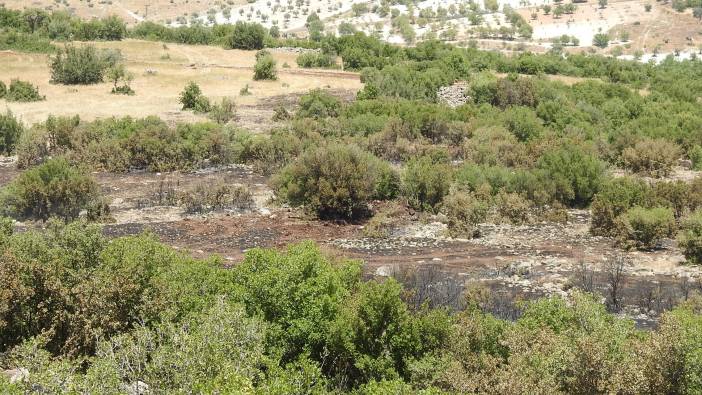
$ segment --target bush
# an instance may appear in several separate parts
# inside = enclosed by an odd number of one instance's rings
[[[98,52],[94,46],[89,45],[78,47],[71,45],[67,45],[64,50],[60,50],[55,56],[49,58],[49,63],[51,71],[51,82],[63,84],[92,84],[102,82],[106,69],[114,64],[114,59],[109,59],[104,55]]]
[[[619,217],[617,221],[617,236],[620,243],[625,246],[641,249],[652,249],[658,247],[663,238],[669,237],[673,235],[675,230],[675,222],[673,211],[668,208],[659,207],[648,209],[640,207],[634,207]]]
[[[448,194],[452,176],[452,169],[448,164],[442,161],[437,161],[427,155],[422,157],[414,158],[408,162],[402,177],[402,195],[406,197],[410,206],[418,210],[435,211],[444,198]]]
[[[220,124],[226,124],[230,122],[238,119],[236,109],[236,104],[232,99],[224,97],[226,98],[222,98],[221,102],[211,106],[210,111],[208,115],[209,118]]]
[[[263,49],[266,35],[266,31],[264,27],[258,24],[239,21],[234,25],[234,29],[228,41],[228,47],[232,49],[255,50]]]
[[[563,204],[571,206],[587,206],[600,186],[605,169],[603,164],[595,155],[576,145],[570,144],[546,153],[538,160],[537,167],[544,171],[544,181],[552,182],[556,199]]]
[[[12,154],[19,139],[23,132],[23,126],[8,109],[4,115],[0,115],[0,154],[4,154],[8,155]]]
[[[7,93],[7,87],[4,82],[0,81],[0,99],[4,98]]]
[[[678,245],[682,250],[689,263],[699,264],[702,263],[702,210],[697,210],[684,220],[681,225],[681,230],[678,235]]]
[[[486,202],[478,198],[474,194],[461,191],[453,191],[444,198],[442,207],[447,217],[449,234],[454,237],[462,236],[470,238],[479,236],[478,230],[476,229],[477,225],[486,220],[488,212],[489,206]]]
[[[276,65],[275,61],[271,55],[267,55],[257,59],[256,63],[254,66],[254,73],[253,80],[276,80],[277,78]]]
[[[210,110],[210,106],[209,101],[202,93],[199,86],[194,82],[189,82],[181,93],[179,97],[179,101],[182,105],[182,110],[193,110],[197,112],[207,112]]]
[[[616,236],[616,219],[633,206],[648,207],[652,199],[651,189],[646,183],[641,180],[627,177],[611,179],[603,183],[599,191],[595,196],[591,205],[591,232],[596,235],[609,236]]]
[[[678,160],[681,154],[679,147],[674,143],[663,138],[657,139],[644,139],[639,141],[632,147],[625,148],[622,153],[622,160],[624,167],[638,173],[643,173],[655,177],[663,177],[668,175]]]
[[[531,206],[530,202],[517,193],[508,193],[502,190],[494,197],[494,204],[499,221],[505,221],[517,225],[523,224],[529,222],[529,214]]]
[[[296,62],[299,67],[306,68],[330,68],[335,66],[335,60],[332,55],[319,52],[306,52],[301,54],[296,58]]]
[[[223,179],[215,182],[202,183],[198,184],[193,188],[183,193],[180,198],[181,203],[185,208],[186,212],[191,213],[203,213],[212,211],[228,209],[245,210],[251,209],[254,204],[252,194],[246,187],[238,185],[228,185]]]
[[[40,101],[45,99],[45,97],[40,95],[37,87],[28,82],[23,81],[16,79],[12,79],[9,88],[4,96],[7,101],[14,102],[27,102]]]
[[[56,158],[25,171],[3,189],[0,199],[5,215],[21,219],[27,218],[45,220],[53,216],[68,220],[77,218],[81,210],[85,209],[98,198],[98,185],[89,175],[77,168],[73,167],[63,158]]]
[[[389,187],[386,180],[393,179],[385,174],[392,172],[388,164],[354,146],[344,145],[329,145],[307,151],[280,172],[275,178],[273,183],[279,198],[295,206],[305,206],[323,219],[336,218],[353,219],[368,215],[368,203],[380,194],[387,195]]]
[[[297,114],[297,118],[311,118],[320,119],[330,117],[338,117],[341,111],[341,101],[336,97],[320,89],[314,89],[301,97]]]

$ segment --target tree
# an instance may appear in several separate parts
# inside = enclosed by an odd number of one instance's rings
[[[262,56],[258,58],[254,66],[254,73],[253,80],[273,80],[277,79],[276,62],[272,56],[269,53],[268,55]]]
[[[607,8],[606,7],[608,3],[608,0],[598,0],[598,3],[601,9]]]
[[[542,7],[545,15],[549,15],[551,11],[552,7],[550,5],[546,4]]]
[[[609,45],[609,41],[610,39],[608,35],[604,33],[599,33],[594,35],[593,40],[593,44],[598,47],[601,48],[605,48]]]
[[[560,4],[556,6],[553,11],[553,14],[555,18],[560,18],[565,11],[564,7]]]
[[[202,93],[199,85],[192,81],[189,82],[181,93],[178,101],[182,104],[182,110],[194,110],[198,112],[208,112],[210,106],[209,101]]]
[[[324,25],[320,18],[318,17],[316,13],[311,13],[307,18],[306,22],[306,26],[308,30],[309,39],[313,41],[317,42],[321,41],[324,35]]]
[[[134,91],[131,89],[130,84],[134,77],[133,73],[127,71],[123,64],[118,64],[108,69],[106,75],[108,80],[113,83],[113,87],[111,93],[116,94],[120,94],[133,95]],[[121,86],[117,85],[122,82]]]
[[[260,25],[256,23],[249,23],[240,21],[236,23],[228,41],[228,47],[233,49],[254,50],[258,50],[264,48],[264,41],[266,34],[266,30]]]

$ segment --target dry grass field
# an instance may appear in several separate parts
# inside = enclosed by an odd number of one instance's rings
[[[40,93],[46,96],[46,101],[27,103],[10,103],[0,100],[0,108],[7,107],[27,124],[44,121],[49,114],[60,115],[80,114],[81,118],[88,120],[104,117],[121,116],[143,117],[154,114],[170,122],[195,120],[204,118],[189,111],[181,111],[178,96],[187,82],[192,81],[198,83],[207,97],[216,101],[223,97],[233,98],[239,107],[243,127],[260,130],[266,114],[271,114],[275,104],[286,97],[295,97],[314,88],[327,88],[350,95],[360,89],[361,85],[358,74],[333,70],[319,70],[299,69],[295,62],[296,54],[284,52],[272,52],[278,64],[278,79],[274,81],[252,81],[255,60],[255,51],[226,50],[215,47],[182,45],[130,40],[120,42],[94,43],[99,48],[117,48],[122,52],[127,68],[136,76],[131,86],[137,94],[133,96],[112,95],[110,82],[95,85],[73,86],[52,84],[46,55],[9,52],[0,52],[0,67],[4,79],[18,78],[38,85]],[[250,95],[240,97],[240,90],[249,85]],[[289,68],[282,67],[286,62]]]

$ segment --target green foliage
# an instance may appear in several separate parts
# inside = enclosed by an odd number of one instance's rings
[[[85,172],[71,166],[64,158],[55,158],[22,173],[2,190],[0,197],[3,208],[3,214],[18,218],[28,218],[46,220],[53,215],[68,220],[76,218],[82,209],[86,209],[98,196],[98,187],[96,182]]]
[[[304,68],[331,68],[336,66],[334,57],[332,55],[319,52],[304,52],[299,55],[296,59],[297,66]]]
[[[182,110],[193,110],[197,112],[208,112],[210,107],[209,101],[202,93],[199,85],[191,81],[184,88],[179,97],[179,101],[182,105]]]
[[[681,230],[678,235],[678,246],[682,249],[683,253],[689,262],[696,264],[702,263],[702,210],[697,210],[684,220],[680,226]]]
[[[106,58],[104,54],[99,53],[94,46],[89,45],[78,47],[71,45],[67,45],[64,50],[59,50],[57,54],[49,58],[49,64],[51,71],[51,82],[62,84],[93,84],[102,82],[106,69],[114,63]]]
[[[253,80],[277,80],[276,62],[272,56],[270,54],[261,57],[257,57],[257,60],[254,66],[254,73]]]
[[[222,98],[221,102],[211,105],[210,110],[208,114],[209,118],[218,123],[219,124],[226,124],[230,122],[234,121],[238,119],[235,102],[232,99],[224,97],[226,98]]]
[[[16,145],[20,137],[23,133],[24,129],[22,125],[12,113],[8,109],[5,114],[0,114],[0,154],[9,155],[13,153]]]
[[[537,167],[545,172],[546,178],[551,180],[555,189],[555,196],[558,201],[571,206],[586,206],[598,190],[600,186],[604,172],[604,166],[596,156],[582,148],[575,145],[568,145],[545,153],[538,161]]]
[[[228,48],[234,49],[253,50],[258,50],[264,48],[264,42],[267,32],[262,26],[258,24],[239,21],[235,24],[230,36],[228,39]]]
[[[672,210],[668,208],[659,207],[647,209],[640,207],[635,207],[628,210],[618,218],[617,227],[618,239],[624,245],[642,249],[650,249],[658,247],[663,238],[671,237],[674,234],[676,226]]]
[[[297,117],[302,118],[313,118],[318,119],[330,117],[337,117],[340,113],[342,105],[340,100],[336,97],[320,89],[313,89],[300,98],[299,108],[297,112]]]
[[[457,191],[453,191],[445,197],[442,205],[447,217],[448,223],[448,229],[451,236],[458,237],[458,236],[472,238],[480,235],[475,227],[487,219],[488,211],[488,204],[478,198],[473,194]]]
[[[45,99],[45,97],[40,95],[37,88],[29,82],[13,79],[3,97],[8,101],[13,102],[27,102],[40,101]]]
[[[645,207],[649,206],[651,199],[651,191],[647,184],[642,181],[631,178],[614,178],[603,183],[599,191],[594,198],[591,207],[592,218],[591,225],[591,232],[598,235],[605,235],[612,236],[616,234],[616,222],[617,218],[631,208],[636,206]]]
[[[409,161],[402,175],[402,194],[413,208],[420,210],[436,211],[443,199],[448,193],[452,178],[452,169],[448,164],[441,160],[436,160],[429,156],[424,156],[413,159]]]
[[[373,199],[379,197],[392,197],[397,189],[396,176],[391,175],[393,171],[388,164],[354,146],[334,144],[307,151],[278,174],[274,182],[278,197],[294,206],[304,206],[315,213],[321,218],[358,218],[368,214],[368,203]]]
[[[600,48],[606,48],[609,44],[610,38],[607,34],[603,33],[598,33],[594,35],[593,40],[593,45],[594,45]],[[607,1],[605,0],[599,0],[602,1]]]

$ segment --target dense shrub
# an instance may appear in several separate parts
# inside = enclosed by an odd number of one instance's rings
[[[29,82],[13,79],[10,84],[9,88],[4,96],[7,101],[16,102],[27,102],[40,101],[45,99],[45,97],[40,95],[37,87],[36,87]]]
[[[663,177],[668,175],[680,157],[680,149],[676,144],[665,139],[662,138],[658,139],[644,139],[635,143],[633,147],[629,147],[623,150],[622,155],[622,160],[624,167],[638,173],[642,173],[656,177]]]
[[[555,197],[561,203],[572,206],[587,206],[600,186],[604,172],[604,165],[595,155],[576,145],[566,145],[566,146],[547,152],[538,160],[537,167],[545,172],[545,178],[552,183],[555,189]]]
[[[442,209],[446,214],[449,234],[455,237],[466,237],[470,238],[480,236],[476,226],[487,219],[489,206],[487,202],[481,200],[473,194],[455,190],[444,197]]]
[[[335,60],[333,56],[329,54],[318,52],[304,52],[299,55],[296,59],[297,66],[304,68],[330,68],[335,66]]]
[[[452,168],[444,161],[435,159],[429,156],[423,156],[410,160],[407,164],[402,176],[402,194],[413,208],[420,210],[435,211],[448,193],[452,178]]]
[[[702,211],[698,210],[683,220],[681,226],[680,225],[681,230],[678,235],[678,245],[682,250],[689,263],[699,264],[702,263]]]
[[[199,85],[191,81],[186,86],[179,96],[179,101],[182,105],[182,110],[193,110],[197,112],[208,112],[210,109],[210,104],[208,99],[202,93]]]
[[[623,177],[608,180],[602,184],[601,188],[594,198],[591,207],[591,233],[599,235],[607,235],[612,236],[616,234],[616,222],[617,218],[631,208],[636,206],[647,207],[651,204],[652,199],[650,187],[645,182],[633,178]]]
[[[341,101],[334,96],[320,89],[315,89],[300,97],[299,108],[297,112],[297,117],[302,118],[314,118],[318,119],[330,117],[336,117],[340,114],[341,108]]]
[[[264,56],[257,58],[256,62],[254,66],[254,71],[253,80],[277,80],[276,62],[272,56],[269,54]]]
[[[61,50],[54,56],[50,57],[49,62],[51,73],[51,82],[63,84],[92,84],[102,82],[106,69],[114,63],[92,45],[78,47],[71,45],[67,45],[65,49]]]
[[[307,151],[278,174],[274,182],[278,197],[294,206],[304,206],[315,213],[321,218],[358,218],[369,214],[368,203],[379,195],[391,195],[392,186],[387,183],[393,179],[386,174],[393,172],[387,164],[354,146],[340,145],[330,145]]]
[[[266,30],[261,25],[254,23],[249,23],[240,21],[235,24],[228,41],[228,47],[233,49],[254,50],[258,50],[264,48],[264,40],[266,36]]]
[[[11,112],[8,109],[5,114],[0,114],[0,154],[4,154],[8,155],[13,153],[16,145],[23,132],[23,126]]]
[[[675,220],[671,209],[659,207],[648,209],[640,207],[633,207],[617,218],[617,236],[620,243],[624,245],[641,249],[650,249],[658,247],[663,239],[672,236],[675,231]]]
[[[56,158],[25,171],[3,189],[1,197],[4,215],[20,218],[25,218],[45,220],[53,216],[68,220],[76,218],[82,210],[86,209],[98,199],[98,185],[91,177],[84,172],[70,165],[65,159]]]

